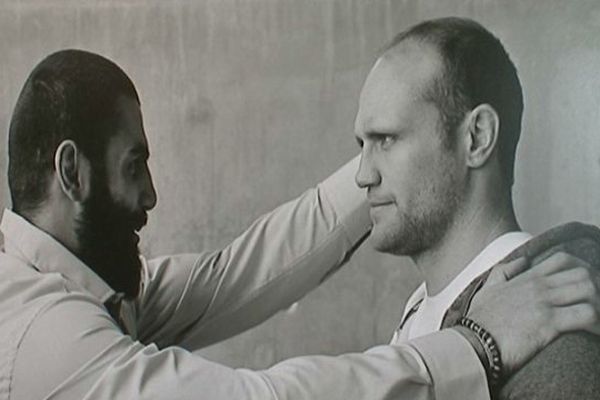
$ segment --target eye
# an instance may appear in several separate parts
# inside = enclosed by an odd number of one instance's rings
[[[394,144],[396,140],[396,136],[390,135],[382,134],[377,136],[375,140],[378,145],[382,150],[386,150]]]
[[[359,147],[359,148],[363,148],[364,144],[364,142],[361,138],[357,137],[356,136],[356,141]]]

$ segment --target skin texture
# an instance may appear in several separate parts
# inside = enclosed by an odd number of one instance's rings
[[[449,149],[444,140],[446,134],[442,127],[441,115],[434,104],[425,100],[421,94],[440,71],[441,63],[438,55],[432,48],[414,45],[408,45],[387,54],[376,63],[366,81],[360,97],[359,108],[355,123],[356,138],[362,149],[361,165],[355,179],[359,186],[367,189],[373,228],[370,241],[377,250],[400,255],[416,255],[436,245],[450,228],[461,203],[465,185],[465,168],[461,168],[463,155],[458,149]]]

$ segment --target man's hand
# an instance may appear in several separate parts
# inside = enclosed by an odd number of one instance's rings
[[[496,340],[500,349],[506,374],[512,373],[563,332],[578,330],[586,330],[600,335],[600,272],[578,258],[562,253],[557,253],[523,273],[527,265],[526,260],[522,258],[495,268],[490,275],[484,287],[475,295],[468,317],[480,323]]]

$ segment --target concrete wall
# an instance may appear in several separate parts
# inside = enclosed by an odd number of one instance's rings
[[[378,49],[395,33],[423,19],[450,15],[469,16],[485,24],[503,40],[519,69],[525,90],[526,114],[518,158],[515,202],[523,227],[535,233],[562,221],[577,219],[600,225],[600,4],[596,1],[523,0],[519,1],[483,0],[410,1],[406,0],[325,0],[85,1],[31,0],[0,3],[0,125],[6,131],[14,102],[29,71],[44,56],[57,49],[72,47],[88,49],[112,58],[128,72],[139,89],[152,156],[150,162],[160,199],[143,236],[143,249],[146,255],[213,249],[226,243],[259,215],[317,182],[356,153],[352,131],[358,91]],[[379,255],[366,247],[355,256],[348,267],[293,308],[249,332],[203,351],[208,357],[233,365],[263,367],[290,355],[358,350],[387,341],[411,288],[418,284],[418,276],[407,260]],[[0,205],[8,206],[6,178],[0,174]],[[2,165],[6,164],[6,149],[0,152]]]

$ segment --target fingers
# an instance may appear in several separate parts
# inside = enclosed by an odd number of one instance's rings
[[[540,262],[534,265],[529,269],[513,278],[516,279],[537,279],[559,273],[562,271],[571,270],[577,268],[589,269],[590,265],[584,261],[572,255],[562,252],[557,252]]]
[[[592,277],[588,268],[584,267],[576,267],[571,269],[555,273],[544,278],[544,281],[549,288],[554,288],[567,285],[575,284],[583,282],[587,282],[593,285]]]
[[[587,303],[583,303],[555,309],[554,318],[554,325],[559,333],[578,330],[585,330],[593,333],[600,334],[600,321],[598,313],[594,307]]]
[[[572,255],[562,252],[557,252],[528,269],[529,262],[526,257],[522,257],[507,263],[499,265],[492,270],[487,281],[488,286],[514,279],[538,279],[548,276],[552,278],[546,282],[549,287],[555,287],[584,280],[592,280],[590,271],[596,273],[599,283],[595,286],[600,286],[600,273],[593,270],[590,264]]]
[[[550,303],[555,306],[565,306],[580,303],[587,303],[591,305],[597,304],[597,291],[595,285],[590,281],[579,281],[556,287],[549,290],[548,298]]]
[[[557,253],[523,272],[527,267],[524,258],[497,267],[490,275],[488,282],[474,297],[468,315],[475,320],[480,322],[496,339],[509,369],[518,367],[561,333],[578,330],[584,330],[600,335],[600,272],[578,258],[562,253]]]
[[[493,269],[488,278],[487,283],[490,284],[494,284],[504,282],[509,280],[514,277],[523,272],[527,269],[528,265],[527,259],[525,257],[521,257],[508,263],[499,265]]]
[[[596,333],[600,333],[600,289],[596,280],[598,273],[590,264],[574,256],[558,252],[520,276],[526,278],[529,273],[532,282],[538,282],[534,285],[539,291],[537,295],[540,300],[546,299],[547,306],[551,308],[552,321],[551,325],[560,333],[577,330],[585,330]]]

